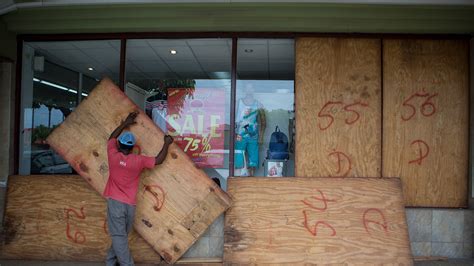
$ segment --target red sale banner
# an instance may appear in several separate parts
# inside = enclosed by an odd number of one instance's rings
[[[168,88],[168,105],[167,126],[168,134],[174,137],[175,143],[182,148],[199,167],[207,167],[216,168],[223,167],[224,157],[224,153],[225,103],[225,91],[222,89],[206,89],[200,88],[192,89]]]

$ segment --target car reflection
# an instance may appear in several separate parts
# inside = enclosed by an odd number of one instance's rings
[[[71,166],[62,158],[56,153],[52,150],[42,150],[38,151],[34,151],[32,154],[31,167],[31,173],[36,174],[72,174],[73,170]]]

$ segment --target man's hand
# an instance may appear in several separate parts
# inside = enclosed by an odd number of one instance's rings
[[[173,138],[169,135],[165,135],[164,138],[164,144],[161,150],[155,159],[155,165],[157,165],[162,164],[166,157],[168,152],[168,149],[170,145],[173,141]]]
[[[109,137],[109,140],[113,138],[118,138],[118,137],[120,134],[126,127],[136,123],[135,120],[138,114],[138,112],[134,111],[136,112],[131,112],[123,122],[113,131]]]
[[[127,116],[127,117],[124,122],[124,124],[128,126],[136,123],[136,121],[135,120],[138,114],[138,112],[136,111],[132,112]]]
[[[166,135],[165,134],[164,139],[165,144],[169,145],[173,143],[173,139],[170,135]]]

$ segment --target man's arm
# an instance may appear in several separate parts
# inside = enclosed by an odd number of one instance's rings
[[[165,159],[167,155],[169,146],[170,146],[173,141],[173,139],[171,136],[167,135],[165,135],[164,138],[164,143],[162,148],[158,155],[156,156],[155,161],[155,165],[157,165],[162,164]]]
[[[111,134],[109,138],[109,140],[114,138],[118,138],[118,137],[121,133],[126,127],[135,123],[136,123],[135,120],[138,114],[138,112],[131,112],[128,116]]]

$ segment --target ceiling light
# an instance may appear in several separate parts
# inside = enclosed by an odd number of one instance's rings
[[[78,93],[77,91],[60,85],[55,83],[49,82],[44,80],[36,79],[38,78],[33,78],[33,81],[56,88],[76,94]]]
[[[93,71],[95,69],[91,67],[88,68],[89,71]]]
[[[209,74],[211,78],[216,79],[229,79],[231,78],[231,74],[228,72],[210,72]]]
[[[245,49],[244,51],[247,53],[252,53],[253,51],[253,49]]]
[[[170,54],[175,55],[177,54],[177,51],[173,49],[171,49],[170,52]]]

